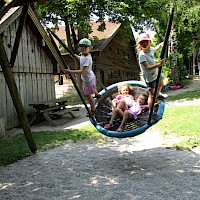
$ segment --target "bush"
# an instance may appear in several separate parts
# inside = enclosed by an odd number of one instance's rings
[[[178,54],[177,59],[177,65],[179,74],[179,78],[181,81],[185,79],[185,78],[188,74],[188,71],[185,65],[184,64],[183,56],[182,54]],[[171,74],[170,69],[171,57],[172,59],[171,53],[168,58],[165,63],[165,64],[162,69],[163,73],[164,71],[165,77],[167,77],[170,81],[171,79]]]

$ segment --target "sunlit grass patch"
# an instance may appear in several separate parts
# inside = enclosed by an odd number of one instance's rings
[[[32,134],[38,149],[38,151],[43,151],[54,148],[57,146],[60,146],[64,144],[68,140],[75,142],[89,138],[101,138],[104,136],[103,135],[96,131],[96,129],[91,125],[78,129],[74,129],[58,131],[49,131],[33,132]],[[27,142],[24,136],[25,135],[16,135],[16,136],[9,138],[4,139],[0,139],[0,165],[6,165],[31,155],[31,153],[28,147]]]

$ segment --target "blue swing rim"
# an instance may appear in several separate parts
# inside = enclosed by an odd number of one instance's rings
[[[134,137],[145,132],[145,131],[153,125],[155,125],[163,116],[165,108],[165,102],[163,101],[161,101],[157,112],[157,120],[153,119],[148,123],[138,128],[134,129],[130,131],[121,132],[111,131],[102,127],[100,124],[96,123],[95,124],[93,120],[90,116],[90,120],[91,122],[95,127],[98,131],[106,136],[110,137],[123,138],[130,137]],[[135,80],[130,80],[128,81],[124,81],[116,83],[111,85],[99,92],[100,95],[104,95],[110,91],[111,90],[115,88],[119,85],[124,84],[128,84],[141,87],[143,88],[147,88],[146,84],[144,82]],[[97,99],[94,99],[95,105],[98,103]]]

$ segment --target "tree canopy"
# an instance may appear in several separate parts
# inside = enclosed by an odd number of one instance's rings
[[[136,31],[142,32],[149,28],[157,32],[161,38],[164,38],[165,32],[167,25],[170,9],[173,4],[175,9],[174,18],[174,23],[176,24],[177,34],[176,39],[179,53],[183,54],[184,60],[191,59],[193,46],[192,47],[193,38],[196,38],[196,47],[199,47],[200,33],[199,29],[200,25],[200,4],[199,0],[172,0],[168,1],[164,0],[126,0],[122,1],[116,0],[101,0],[97,1],[93,0],[48,0],[37,4],[36,5],[38,10],[44,23],[50,22],[57,26],[60,20],[64,22],[66,27],[66,31],[68,38],[68,44],[71,49],[74,49],[78,41],[82,37],[86,37],[91,31],[90,19],[93,15],[97,21],[100,22],[99,30],[103,31],[106,27],[105,26],[104,20],[107,19],[111,21],[124,23],[125,22],[131,24]]]

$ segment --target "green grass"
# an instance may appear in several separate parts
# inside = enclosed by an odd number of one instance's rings
[[[159,130],[166,136],[170,136],[170,135],[178,139],[178,142],[174,142],[174,146],[178,146],[182,147],[193,148],[199,146],[200,146],[200,125],[199,121],[200,117],[200,105],[194,105],[192,106],[188,106],[166,107],[163,119],[157,124],[154,127]]]
[[[170,96],[170,93],[173,93],[173,91],[171,91],[167,94],[169,94],[169,96],[166,100],[166,102],[169,101],[173,101],[177,100],[181,101],[192,100],[200,99],[200,90],[194,90],[196,91],[192,91],[184,92],[184,91],[181,93],[174,96]]]
[[[62,96],[65,97],[67,97],[68,101],[68,103],[67,101],[68,105],[76,105],[83,104],[83,101],[82,103],[81,99],[78,94],[76,90],[73,91],[69,92],[71,93],[66,93]],[[88,103],[88,101],[86,97],[82,94],[83,99],[87,102],[85,103]]]
[[[103,135],[97,132],[95,128],[91,125],[78,129],[69,130],[55,131],[49,131],[33,132],[33,137],[37,145],[38,151],[45,151],[49,149],[55,148],[57,146],[63,145],[66,141],[67,140],[72,140],[70,141],[75,142],[89,138],[101,138],[104,136]],[[4,139],[0,139],[0,165],[7,165],[31,155],[31,153],[28,147],[27,142],[24,136],[25,135],[17,135],[15,136],[10,138]]]

